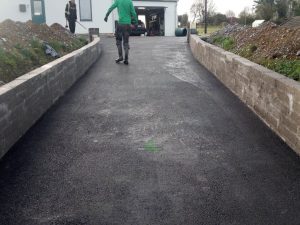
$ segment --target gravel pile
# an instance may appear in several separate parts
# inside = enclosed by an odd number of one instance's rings
[[[32,23],[32,21],[28,21],[24,23],[20,22],[15,22],[11,20],[4,20],[0,25],[0,86],[1,86],[23,74],[43,65],[55,59],[52,54],[48,57],[45,47],[48,43],[54,50],[58,52],[57,56],[62,56],[79,48],[86,44],[86,40],[79,38],[72,34],[64,27],[56,23],[50,26],[43,24],[40,25]]]
[[[254,61],[259,58],[278,58],[299,59],[300,43],[300,27],[292,27],[278,26],[271,22],[267,22],[258,27],[254,28],[248,26],[234,25],[229,25],[218,31],[212,34],[207,38],[207,42],[212,43],[218,37],[229,37],[233,39],[235,44],[234,48],[230,51],[238,53],[249,47],[254,51],[251,57]]]
[[[207,36],[205,40],[210,43],[213,43],[213,41],[216,37],[220,37],[221,36],[226,37],[230,36],[235,33],[242,31],[248,28],[247,26],[243,26],[238,24],[231,25],[229,24],[223,28],[213,33],[208,37]]]
[[[252,57],[255,58],[263,57],[266,58],[287,58],[294,59],[298,57],[297,53],[300,49],[300,27],[296,28],[293,28],[277,26],[272,23],[268,23],[256,28],[249,28],[242,31],[236,32],[230,35],[235,39],[236,45],[235,50],[238,51],[242,50],[246,46],[255,46],[256,51],[254,53]]]
[[[66,29],[62,26],[58,24],[54,24],[49,27],[49,26],[45,24],[39,25],[32,23],[32,21],[28,21],[25,23],[19,22],[15,22],[11,20],[6,20],[0,24],[0,47],[7,51],[11,50],[17,45],[21,47],[27,47],[33,39],[38,40],[42,42],[61,41],[66,45],[71,45],[73,41],[76,37],[72,34]]]

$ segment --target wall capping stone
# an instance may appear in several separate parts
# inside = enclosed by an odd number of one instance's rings
[[[248,60],[218,47],[210,44],[202,40],[196,35],[191,35],[189,44],[193,55],[199,62],[210,71],[228,88],[236,95],[255,113],[283,140],[300,156],[300,83]]]
[[[33,126],[43,114],[84,74],[101,55],[101,49],[100,38],[95,38],[91,43],[60,58],[29,72],[6,84],[0,87],[0,159],[4,156],[9,149],[26,133],[28,129]]]

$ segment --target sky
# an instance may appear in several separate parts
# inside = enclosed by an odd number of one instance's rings
[[[224,14],[229,10],[231,10],[235,12],[235,13],[237,17],[242,10],[246,7],[248,7],[251,9],[254,4],[254,0],[213,0],[215,4],[216,12],[219,12]],[[186,13],[189,13],[191,5],[192,5],[195,0],[179,0],[177,10],[179,15]]]

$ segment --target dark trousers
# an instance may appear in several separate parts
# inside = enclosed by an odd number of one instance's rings
[[[117,26],[115,37],[116,35],[116,43],[118,50],[119,58],[123,58],[122,46],[122,42],[123,40],[123,45],[125,53],[125,60],[128,60],[129,50],[129,38],[131,30],[131,26],[126,24],[127,25],[119,24]]]
[[[75,33],[76,21],[74,20],[68,20],[69,24],[69,26],[70,32],[74,34]]]

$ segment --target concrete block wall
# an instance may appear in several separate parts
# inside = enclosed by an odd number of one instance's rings
[[[82,76],[99,57],[101,53],[100,38],[95,38],[94,41],[84,47],[54,61],[28,73],[3,86],[0,87],[0,158],[2,158],[5,154],[26,132],[69,88]]]
[[[242,100],[246,104],[274,131],[297,153],[300,155],[300,84],[297,82],[250,61],[246,59],[205,42],[195,35],[190,35],[190,44],[191,50],[195,58],[210,71],[228,88]]]

